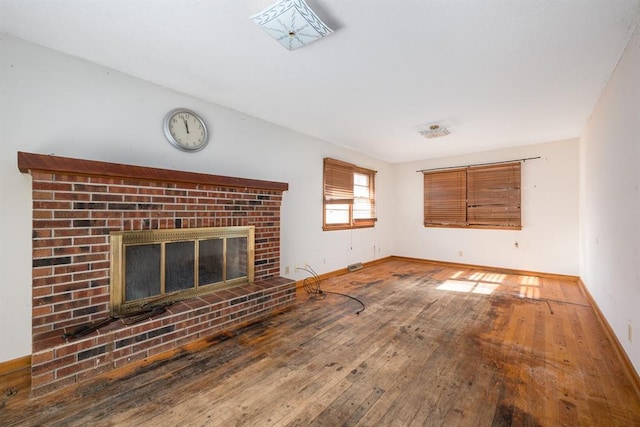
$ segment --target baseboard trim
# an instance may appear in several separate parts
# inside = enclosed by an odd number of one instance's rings
[[[393,256],[387,257],[394,260],[400,260],[433,264],[458,268],[466,268],[486,270],[490,270],[496,272],[508,274],[527,275],[548,278],[552,278],[564,280],[577,281],[579,280],[579,276],[534,271],[514,269],[500,267],[472,264],[458,263],[452,262],[409,257],[392,255]]]
[[[593,297],[585,284],[580,277],[578,283],[581,291],[590,304],[599,322],[603,328],[607,337],[612,344],[615,352],[627,375],[631,381],[637,395],[640,396],[640,377],[628,356],[621,343]]]
[[[331,278],[344,275],[352,272],[346,267],[341,269],[328,272],[318,275],[319,280],[322,281]],[[363,268],[370,267],[384,262],[389,260],[393,258],[393,256],[389,256],[387,257],[381,258],[366,262],[363,262]],[[296,288],[302,288],[304,279],[296,281]]]
[[[0,375],[7,374],[16,371],[24,369],[30,369],[31,365],[31,355],[21,357],[3,362],[0,362]]]
[[[458,268],[467,268],[485,270],[490,270],[496,272],[508,274],[525,275],[579,282],[579,276],[534,271],[513,269],[483,265],[459,263],[445,261],[433,260],[394,255],[389,256],[363,263],[363,267],[368,267],[391,260],[423,263]],[[351,273],[345,266],[345,268],[317,275],[321,281]],[[302,288],[304,279],[296,281],[296,288]]]

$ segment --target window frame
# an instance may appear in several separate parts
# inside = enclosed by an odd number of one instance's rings
[[[424,227],[517,230],[522,230],[521,193],[521,162],[517,161],[438,170],[423,171],[423,223]],[[459,217],[454,210],[455,203],[459,206],[464,206],[464,211]],[[464,174],[464,178],[457,182],[449,178],[456,174]],[[442,213],[442,217],[434,216],[432,212],[438,212],[438,207]],[[439,201],[444,206],[433,206]],[[441,187],[437,186],[439,179]]]
[[[362,167],[346,162],[327,157],[323,159],[323,231],[343,230],[374,227],[377,220],[375,206],[375,181],[376,171]],[[346,206],[347,222],[333,223],[327,223],[328,213],[330,205]],[[356,174],[367,176],[367,182],[368,196],[358,198],[356,188],[365,187],[357,184],[355,178]],[[358,201],[368,203],[370,207],[368,217],[356,218],[358,210],[354,208]]]

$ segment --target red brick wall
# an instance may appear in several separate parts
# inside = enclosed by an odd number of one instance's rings
[[[85,176],[32,171],[33,185],[33,322],[32,390],[34,395],[40,395],[111,369],[182,345],[240,323],[263,316],[292,304],[295,297],[294,283],[279,278],[280,222],[281,191],[228,187],[198,184],[174,184],[148,180]],[[113,231],[207,227],[255,226],[255,284],[219,292],[173,305],[162,316],[129,327],[118,321],[85,338],[68,341],[61,338],[63,334],[82,324],[106,318],[110,315],[110,262],[109,233]]]

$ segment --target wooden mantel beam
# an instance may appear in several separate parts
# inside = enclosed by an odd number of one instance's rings
[[[26,173],[33,171],[52,172],[76,175],[136,179],[163,182],[178,183],[201,184],[240,188],[268,190],[283,192],[288,190],[288,183],[258,180],[165,169],[105,162],[22,152],[18,152],[18,167],[21,172]]]

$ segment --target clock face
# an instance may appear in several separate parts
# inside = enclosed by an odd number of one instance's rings
[[[197,114],[192,111],[184,109],[177,109],[168,113],[164,121],[164,129],[165,135],[171,144],[184,151],[192,152],[201,150],[206,146],[208,139],[208,134],[206,126],[203,121]]]

